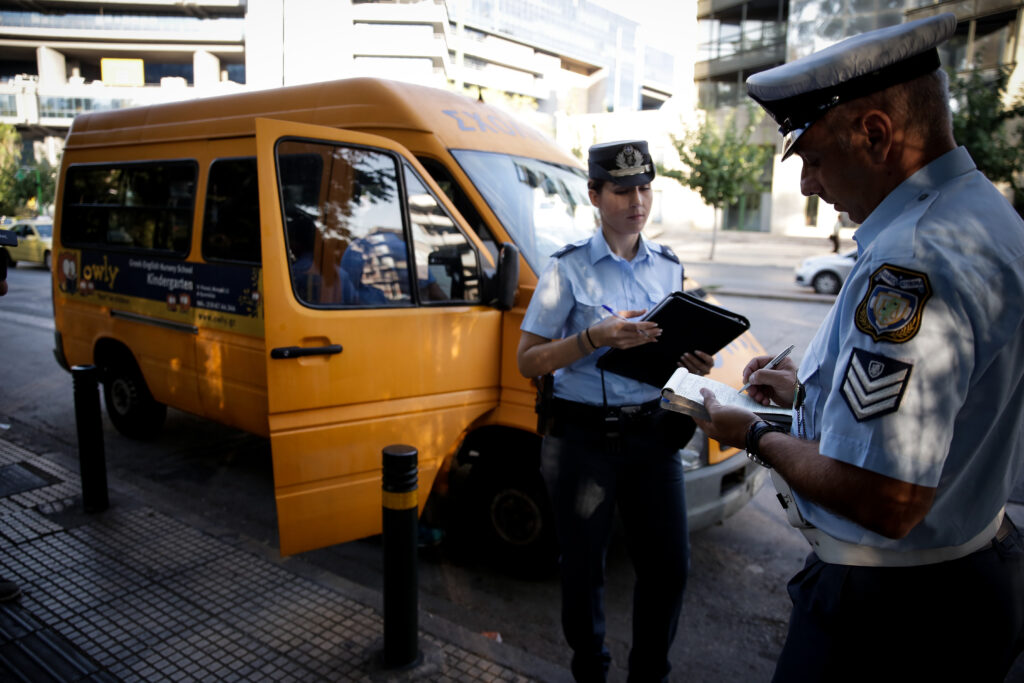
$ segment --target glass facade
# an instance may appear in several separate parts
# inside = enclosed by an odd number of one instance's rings
[[[674,58],[670,54],[647,47],[638,55],[641,48],[640,24],[621,15],[593,4],[585,4],[572,0],[463,0],[448,6],[450,20],[466,22],[489,32],[505,36],[585,62],[602,66],[609,71],[609,84],[606,96],[606,109],[636,110],[640,108],[640,82],[645,78],[668,84],[674,83]]]
[[[15,11],[0,11],[0,24],[10,27],[34,29],[44,29],[50,31],[73,30],[100,31],[106,33],[135,32],[149,32],[163,34],[179,32],[189,34],[198,39],[226,40],[226,36],[233,35],[235,40],[241,40],[244,33],[244,17],[202,18],[176,15],[154,14],[102,14],[50,13]]]
[[[745,99],[744,82],[749,75],[784,62],[787,28],[788,0],[751,0],[736,3],[712,3],[709,15],[698,17],[701,40],[698,50],[698,78],[698,96],[701,107],[707,109],[740,105]]]

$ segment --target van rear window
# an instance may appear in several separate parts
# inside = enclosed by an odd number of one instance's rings
[[[189,160],[120,164],[84,164],[69,167],[66,176],[61,232],[62,245],[74,247],[100,247],[157,252],[164,256],[173,255],[185,257],[189,251],[197,183],[197,162]]]

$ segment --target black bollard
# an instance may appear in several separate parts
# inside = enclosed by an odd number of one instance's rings
[[[73,381],[75,412],[79,448],[80,474],[84,512],[90,513],[103,512],[109,505],[102,423],[99,400],[98,383],[99,371],[94,365],[79,365],[71,368]]]
[[[384,644],[381,662],[385,669],[401,669],[416,667],[423,660],[418,645],[418,585],[417,544],[418,522],[418,453],[414,447],[406,445],[392,445],[383,449],[383,498],[382,502],[383,524],[383,564],[384,574],[383,597]]]

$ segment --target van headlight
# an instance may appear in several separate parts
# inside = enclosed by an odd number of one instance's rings
[[[682,460],[684,472],[694,470],[707,465],[708,459],[708,439],[703,431],[698,426],[689,442],[679,451]]]

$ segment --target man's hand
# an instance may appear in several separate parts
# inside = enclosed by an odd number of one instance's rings
[[[797,374],[797,367],[791,358],[787,357],[775,369],[765,370],[761,369],[772,360],[772,356],[765,355],[753,358],[743,370],[743,382],[752,384],[746,391],[752,399],[764,405],[768,405],[773,402],[782,407],[790,409],[793,405]]]
[[[704,404],[710,415],[711,419],[707,421],[695,418],[697,425],[704,431],[706,435],[718,441],[722,444],[739,448],[745,448],[746,434],[749,425],[759,419],[755,414],[743,408],[735,406],[723,406],[709,389],[701,389],[701,393],[705,400]]]

